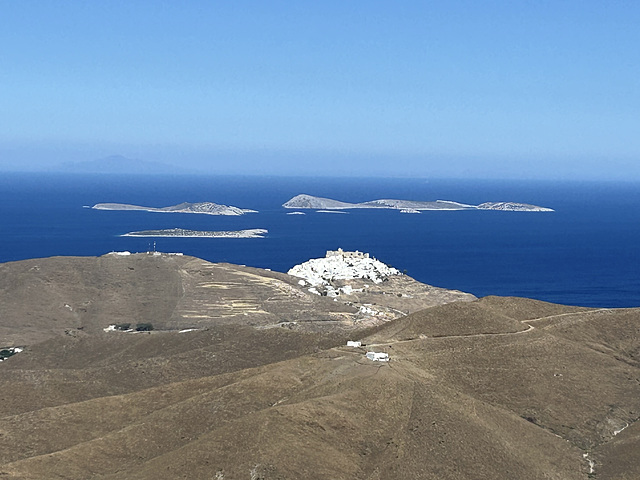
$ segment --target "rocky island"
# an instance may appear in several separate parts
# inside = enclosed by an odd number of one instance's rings
[[[173,229],[150,230],[136,231],[127,233],[120,236],[139,237],[196,237],[219,238],[263,238],[269,231],[265,229],[248,229],[232,231],[201,231],[178,228],[172,228]]]
[[[92,206],[91,209],[104,210],[133,211],[162,212],[160,213],[185,213],[215,215],[230,215],[234,216],[241,215],[248,213],[256,213],[256,210],[246,209],[209,202],[198,202],[194,203],[184,202],[176,205],[164,207],[151,207],[117,203],[99,203]]]
[[[480,210],[489,210],[512,211],[523,211],[542,212],[555,211],[552,209],[528,204],[509,202],[486,202],[475,207]]]
[[[513,211],[542,212],[550,212],[554,209],[524,203],[504,202],[486,202],[479,205],[473,205],[452,201],[441,200],[431,201],[419,201],[392,199],[381,199],[358,203],[349,203],[327,198],[313,196],[305,194],[299,194],[283,204],[283,208],[299,209],[341,210],[348,209],[394,209],[399,210],[403,213],[417,213],[424,210],[490,210]]]

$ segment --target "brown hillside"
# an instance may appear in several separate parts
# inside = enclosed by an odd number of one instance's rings
[[[213,265],[191,257],[51,260],[53,267],[43,259],[0,266],[2,273],[17,274],[20,281],[3,277],[0,328],[8,341],[21,335],[19,318],[32,312],[22,341],[26,348],[0,364],[0,478],[15,479],[388,479],[636,479],[640,466],[636,453],[640,440],[640,372],[638,368],[640,310],[567,307],[525,299],[489,297],[477,301],[436,306],[367,330],[367,322],[337,322],[332,314],[354,314],[348,305],[322,297],[309,296],[286,275],[227,265]],[[130,323],[146,318],[159,326],[151,332],[103,332],[103,326],[119,315]],[[363,356],[367,350],[390,353],[390,363],[372,362]],[[300,329],[282,319],[304,319],[312,311],[311,328]],[[230,316],[219,314],[223,301],[235,300]],[[362,339],[367,348],[344,347],[347,339]],[[162,279],[162,299],[146,290]],[[21,307],[6,291],[25,300],[31,287],[29,302]],[[91,310],[77,312],[76,305],[90,300]],[[142,299],[127,315],[126,306],[136,304],[136,291]],[[200,330],[179,333],[187,325]],[[161,311],[154,298],[171,311]],[[47,317],[47,301],[55,301]]]
[[[202,329],[221,324],[246,325],[267,327],[286,323],[287,327],[310,331],[341,328],[350,329],[364,325],[374,325],[397,317],[402,293],[411,292],[411,298],[406,300],[403,312],[410,312],[445,303],[476,298],[469,294],[432,287],[402,276],[372,287],[367,294],[335,299],[314,295],[298,284],[299,279],[281,273],[228,264],[214,264],[193,257],[161,254],[138,254],[126,256],[109,254],[101,257],[58,257],[0,264],[0,346],[19,344],[29,345],[60,334],[74,335],[93,334],[112,324],[132,323],[151,323],[156,330]],[[375,309],[379,314],[371,315],[360,312],[359,307],[365,303]]]

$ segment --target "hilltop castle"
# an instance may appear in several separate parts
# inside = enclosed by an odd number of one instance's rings
[[[341,247],[336,251],[332,251],[330,250],[326,252],[326,258],[335,257],[341,257],[345,259],[347,258],[366,259],[370,258],[369,253],[365,253],[357,251],[351,252],[347,251],[343,251]]]

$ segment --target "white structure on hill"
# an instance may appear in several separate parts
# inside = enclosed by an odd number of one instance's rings
[[[373,361],[385,362],[389,362],[389,356],[387,353],[379,352],[367,352],[365,357]]]
[[[335,252],[330,250],[326,252],[326,258],[335,257],[341,257],[344,259],[355,259],[353,258],[362,259],[366,259],[370,258],[369,253],[365,253],[357,251],[351,252],[347,251],[343,251],[342,248],[338,248]]]
[[[367,279],[375,283],[380,283],[389,276],[396,275],[402,275],[400,271],[377,260],[362,252],[347,252],[339,249],[335,251],[327,251],[326,258],[312,259],[292,268],[286,273],[303,279],[311,285],[314,293],[318,293],[318,289],[313,287],[325,287],[328,296],[338,296],[341,290],[347,289],[341,293],[349,294],[352,290],[348,285],[336,290],[331,283],[336,280]]]

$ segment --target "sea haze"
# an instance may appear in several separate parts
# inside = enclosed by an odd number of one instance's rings
[[[157,251],[181,252],[215,262],[231,262],[286,272],[294,265],[337,248],[364,251],[428,284],[466,291],[478,296],[493,295],[523,296],[559,303],[599,307],[640,307],[640,223],[640,189],[633,183],[579,183],[401,179],[356,179],[260,177],[122,176],[34,174],[4,174],[0,181],[0,262],[58,255],[101,255],[110,251],[146,251],[153,247],[154,239],[119,236],[130,231],[154,229],[230,230],[266,228],[270,233],[263,239],[155,238]],[[554,208],[555,212],[543,213],[486,211],[427,211],[420,214],[405,214],[392,210],[351,210],[342,215],[305,211],[307,215],[288,215],[281,204],[300,192],[354,203],[383,198],[418,200],[452,200],[473,205],[488,201],[512,201]],[[260,211],[237,217],[121,211],[102,211],[83,208],[103,201],[161,207],[184,202],[210,201]]]

